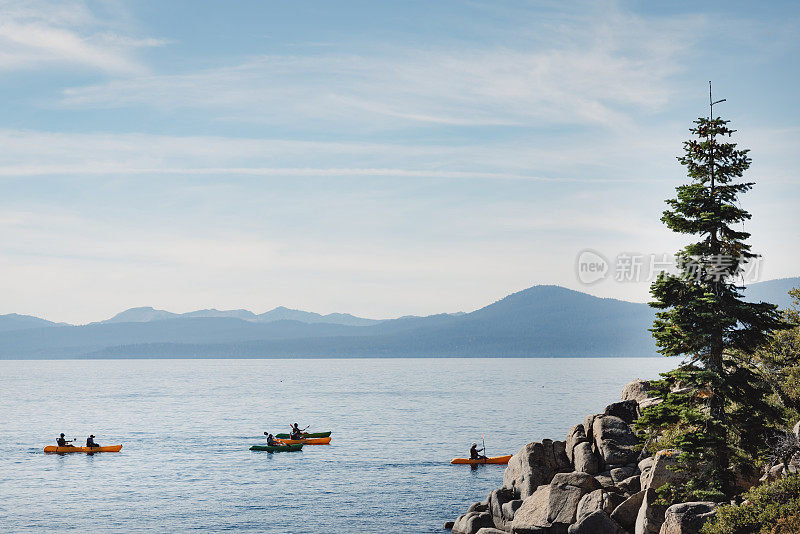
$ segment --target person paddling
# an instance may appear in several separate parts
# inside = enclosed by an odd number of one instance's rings
[[[473,443],[470,450],[470,458],[471,460],[475,460],[486,459],[486,456],[478,454],[484,451],[484,449],[478,449],[476,443]]]
[[[299,429],[298,423],[296,422],[292,425],[289,426],[292,428],[290,435],[290,439],[295,440],[299,440],[303,438],[303,432],[308,429],[310,425],[303,429]]]
[[[59,438],[57,438],[57,446],[62,447],[70,446],[73,440],[66,440],[65,438],[65,434],[61,433]]]
[[[94,441],[95,435],[91,435],[87,438],[86,443],[86,447],[91,448],[96,448],[101,446]]]
[[[264,435],[266,435],[267,445],[270,446],[282,446],[285,444],[277,442],[272,434],[264,431]]]

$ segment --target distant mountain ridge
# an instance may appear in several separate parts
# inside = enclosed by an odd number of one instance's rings
[[[800,287],[800,277],[791,277],[766,281],[752,284],[747,286],[744,292],[745,299],[756,302],[769,302],[778,305],[779,308],[786,309],[792,305],[792,300],[788,293],[791,289]]]
[[[65,323],[57,323],[36,317],[27,315],[21,315],[13,313],[12,314],[0,315],[0,332],[19,330],[33,328],[52,327],[62,325]]]
[[[323,315],[317,313],[291,309],[281,306],[258,315],[248,310],[241,309],[235,310],[227,310],[207,309],[178,314],[149,307],[139,307],[128,309],[108,319],[95,324],[102,324],[132,322],[150,322],[183,317],[232,318],[254,322],[270,322],[284,320],[292,320],[309,324],[322,323],[337,324],[353,326],[365,326],[377,323],[381,320],[363,318],[344,313],[334,313]]]
[[[259,315],[245,310],[220,311],[214,309],[178,314],[147,307],[127,310],[106,321],[82,326],[60,325],[34,317],[13,315],[0,316],[0,359],[20,358],[239,357],[541,357],[654,356],[656,352],[650,329],[655,311],[646,304],[599,297],[553,285],[539,285],[520,291],[470,313],[440,314],[423,317],[412,316],[382,321],[356,318],[347,314],[320,315],[281,307]],[[749,299],[760,300],[762,295],[780,296],[781,291],[800,285],[800,277],[751,285],[746,292]],[[362,320],[368,324],[343,324],[336,321]]]

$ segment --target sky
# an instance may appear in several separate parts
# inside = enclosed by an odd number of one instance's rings
[[[719,113],[738,131],[733,140],[751,151],[754,189],[740,200],[754,217],[746,225],[754,251],[763,255],[755,281],[800,275],[800,113],[796,95],[800,73],[800,3],[783,2],[339,1],[34,1],[0,2],[0,313],[22,313],[75,324],[101,320],[129,307],[148,306],[180,312],[206,308],[267,310],[280,305],[323,313],[342,312],[378,318],[473,310],[535,284],[557,284],[601,296],[647,302],[649,277],[626,281],[612,276],[588,286],[576,275],[577,257],[588,248],[608,260],[612,272],[620,257],[672,254],[688,241],[659,222],[665,201],[686,178],[677,158],[694,118],[708,114],[708,81],[712,80]]]

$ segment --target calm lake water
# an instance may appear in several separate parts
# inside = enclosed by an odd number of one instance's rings
[[[546,438],[563,439],[570,426],[618,399],[622,385],[635,378],[652,378],[676,365],[675,359],[429,359],[0,361],[0,522],[3,532],[35,532],[59,528],[92,532],[267,531],[277,533],[442,532],[441,526],[501,484],[504,466],[449,466],[450,458],[466,455],[470,444],[485,435],[488,455],[514,454],[527,442]],[[302,452],[274,454],[248,451],[249,445],[263,442],[263,431],[284,432],[293,420],[316,431],[333,430],[330,446],[306,446]],[[83,441],[92,432],[100,444],[124,444],[121,454],[47,455],[41,451],[62,432]]]

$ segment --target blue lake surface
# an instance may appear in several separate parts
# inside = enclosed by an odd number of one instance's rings
[[[3,532],[37,532],[59,528],[92,532],[267,531],[277,533],[442,532],[442,526],[501,484],[504,466],[450,466],[450,458],[467,455],[469,445],[485,436],[488,455],[513,454],[529,441],[564,438],[570,426],[618,399],[622,386],[635,378],[650,378],[677,365],[676,359],[552,359],[351,359],[0,361],[0,522]],[[250,445],[263,442],[263,431],[285,432],[294,420],[314,431],[333,430],[331,446],[306,446],[302,452],[274,454],[248,451]],[[101,445],[123,443],[122,453],[51,455],[41,452],[61,431],[82,441],[92,432]]]

